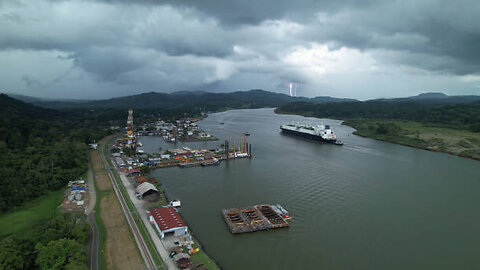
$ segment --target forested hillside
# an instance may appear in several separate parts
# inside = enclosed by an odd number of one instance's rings
[[[32,230],[18,235],[12,235],[0,240],[0,269],[68,269],[83,270],[90,269],[85,265],[86,255],[85,246],[87,242],[90,228],[88,224],[84,221],[78,222],[75,217],[66,214],[62,214],[53,219],[40,222],[36,224]]]
[[[152,92],[103,100],[85,101],[48,101],[26,97],[22,97],[25,101],[30,102],[36,105],[48,108],[110,108],[123,109],[132,107],[138,109],[189,109],[194,109],[204,111],[216,111],[230,109],[275,107],[296,101],[309,101],[315,103],[335,102],[356,101],[352,99],[347,99],[324,96],[312,98],[300,97],[291,97],[285,94],[277,93],[256,89],[257,90],[240,91],[229,93],[215,93],[196,91],[184,91],[169,93]]]
[[[0,101],[0,212],[12,210],[16,207],[51,190],[57,189],[65,185],[68,181],[79,177],[86,172],[87,164],[87,144],[108,134],[109,130],[105,129],[107,120],[102,123],[101,119],[109,119],[102,114],[84,111],[78,111],[62,112],[36,107],[1,94]]]

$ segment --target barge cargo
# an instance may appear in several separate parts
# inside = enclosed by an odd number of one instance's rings
[[[290,226],[288,222],[278,213],[274,209],[272,205],[265,204],[261,205],[257,205],[249,207],[224,209],[222,211],[222,215],[230,231],[235,234],[239,233],[243,233],[261,231],[280,228],[285,228]]]

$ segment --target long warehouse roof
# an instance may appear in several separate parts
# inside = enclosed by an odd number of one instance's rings
[[[173,207],[161,207],[150,210],[150,214],[154,217],[155,221],[161,230],[163,231],[175,228],[183,227],[187,227],[185,223],[180,216],[175,210]]]

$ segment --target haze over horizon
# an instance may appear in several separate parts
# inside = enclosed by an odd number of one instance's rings
[[[0,81],[0,92],[47,98],[100,99],[150,92],[198,91],[225,92],[258,89],[288,94],[290,81],[296,83],[299,96],[327,96],[366,99],[413,96],[423,92],[441,92],[451,95],[480,95],[480,22],[477,18],[480,13],[480,2],[471,0],[455,2],[437,1],[336,1],[316,0],[286,1],[188,1],[96,1],[0,0]]]

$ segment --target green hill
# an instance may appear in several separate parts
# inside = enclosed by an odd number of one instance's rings
[[[87,162],[87,142],[103,137],[107,132],[95,117],[83,111],[60,112],[55,110],[40,108],[12,98],[4,94],[0,94],[0,176],[0,213],[12,210],[24,203],[65,185],[68,181],[76,178],[85,173]]]
[[[102,100],[88,101],[49,101],[22,96],[21,98],[36,105],[49,108],[109,108],[124,109],[128,108],[145,109],[179,109],[188,107],[190,108],[194,107],[206,111],[214,111],[232,108],[250,108],[277,107],[291,102],[300,101],[310,101],[316,103],[336,102],[355,101],[352,99],[345,99],[329,97],[325,96],[312,98],[300,97],[291,97],[284,94],[255,89],[256,90],[240,91],[229,93],[215,93],[196,91],[183,91],[171,93],[165,93],[151,92],[128,96]]]

